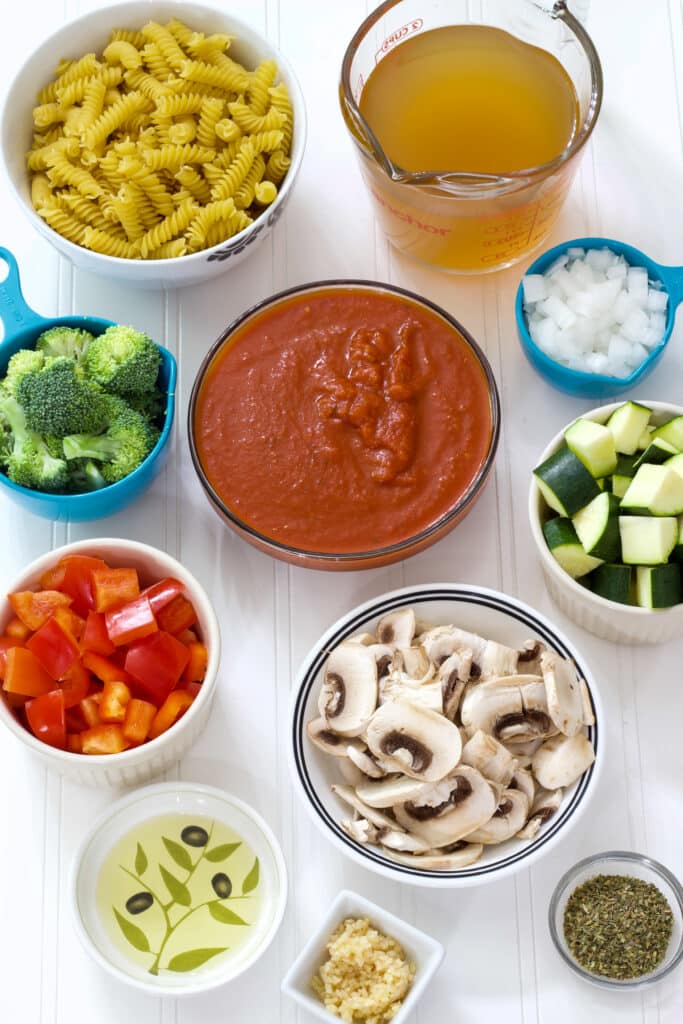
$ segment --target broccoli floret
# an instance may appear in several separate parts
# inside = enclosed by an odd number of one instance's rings
[[[24,411],[18,401],[11,396],[3,395],[0,398],[0,418],[5,432],[10,431],[12,439],[12,447],[7,449],[3,461],[10,479],[17,484],[34,490],[57,491],[64,489],[67,478],[67,463],[61,455],[61,444],[55,438],[45,439],[29,428]]]
[[[129,406],[146,418],[151,423],[157,425],[161,425],[164,418],[167,398],[165,394],[156,386],[153,390],[139,395],[132,395],[126,396],[126,400]]]
[[[106,483],[114,483],[131,474],[150,453],[158,440],[159,432],[141,415],[127,405],[125,401],[114,396],[105,396],[103,400],[107,410],[108,424],[104,432],[97,434],[76,434],[65,437],[62,443],[65,459],[94,459],[101,463],[100,471]]]
[[[25,374],[18,383],[16,396],[25,411],[29,429],[43,435],[55,435],[59,437],[75,433],[97,432],[107,423],[104,405],[104,396],[79,379],[73,361],[66,358],[58,358],[53,360],[42,370]]]
[[[161,358],[157,345],[146,335],[129,326],[114,325],[93,340],[85,354],[83,364],[86,376],[108,391],[125,396],[152,391],[156,384]]]
[[[70,492],[79,493],[100,489],[106,486],[107,482],[101,474],[99,466],[92,459],[75,459],[68,462],[68,477],[67,481]]]
[[[72,359],[79,364],[93,339],[93,335],[89,332],[81,329],[67,326],[57,326],[42,333],[36,343],[36,350],[48,357],[64,357]]]
[[[16,397],[18,387],[23,377],[28,373],[40,371],[44,367],[45,357],[43,353],[30,349],[21,349],[10,358],[8,363],[4,382],[6,386],[8,393]]]

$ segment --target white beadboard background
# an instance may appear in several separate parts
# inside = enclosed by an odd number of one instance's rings
[[[175,352],[181,369],[175,442],[164,473],[133,508],[104,522],[70,526],[30,517],[0,498],[0,571],[4,584],[45,549],[84,537],[118,535],[156,544],[182,560],[203,582],[216,606],[225,640],[219,692],[211,724],[188,757],[169,775],[218,785],[248,800],[267,818],[281,839],[292,878],[289,905],[281,932],[265,957],[229,988],[181,1002],[142,996],[109,978],[82,952],[72,928],[65,886],[76,846],[91,820],[116,794],[77,787],[46,771],[7,735],[0,736],[0,1021],[15,1024],[226,1024],[292,1024],[309,1019],[280,995],[279,981],[327,904],[343,886],[357,890],[438,937],[447,947],[446,959],[415,1015],[413,1024],[572,1024],[589,1019],[604,1024],[678,1024],[683,1018],[683,970],[655,990],[624,996],[595,990],[571,976],[551,946],[546,920],[549,896],[560,874],[577,859],[597,850],[624,848],[647,852],[683,876],[682,788],[683,640],[657,648],[618,648],[582,632],[552,607],[532,551],[525,510],[529,471],[549,436],[589,405],[552,391],[534,374],[521,355],[514,327],[513,298],[521,271],[461,280],[419,267],[391,251],[377,230],[337,108],[337,75],[345,43],[373,5],[362,0],[222,0],[228,8],[280,45],[301,78],[309,115],[309,145],[292,199],[274,234],[241,265],[208,285],[157,293],[133,291],[75,270],[28,226],[3,183],[0,189],[0,241],[18,256],[27,301],[45,315],[85,313],[136,323]],[[335,618],[359,602],[407,582],[472,581],[514,593],[548,614],[580,645],[598,680],[606,711],[607,764],[591,810],[545,861],[509,881],[464,891],[427,891],[386,881],[346,862],[314,827],[292,791],[285,761],[291,680],[310,645]],[[494,479],[472,515],[438,545],[401,565],[370,572],[332,575],[290,568],[252,550],[224,527],[205,502],[190,464],[185,427],[187,401],[196,370],[210,343],[237,313],[276,290],[319,277],[371,277],[415,289],[457,315],[483,346],[497,375],[503,403],[503,430]],[[597,129],[551,242],[591,233],[628,240],[662,262],[683,262],[683,13],[680,0],[592,0],[588,22],[605,67],[605,102]],[[101,4],[96,0],[4,0],[0,53],[0,94],[25,56],[63,22]],[[634,397],[682,401],[683,323],[674,332],[665,360]]]

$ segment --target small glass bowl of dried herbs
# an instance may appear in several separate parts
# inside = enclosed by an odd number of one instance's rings
[[[683,889],[677,879],[661,864],[640,854],[622,851],[615,851],[595,855],[580,861],[564,875],[556,887],[549,909],[550,932],[557,950],[568,965],[582,978],[605,988],[634,989],[655,983],[673,970],[683,958]]]

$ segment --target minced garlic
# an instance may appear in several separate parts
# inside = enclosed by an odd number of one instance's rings
[[[397,941],[374,928],[368,918],[358,919],[348,918],[339,925],[327,944],[329,959],[323,963],[311,981],[311,986],[328,1011],[348,1024],[386,1024],[396,1015],[409,989],[415,974],[415,965],[408,961],[401,946]]]

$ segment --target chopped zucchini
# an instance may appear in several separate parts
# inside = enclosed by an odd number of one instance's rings
[[[615,562],[620,556],[619,510],[620,502],[616,496],[608,492],[603,492],[575,515],[572,520],[577,535],[585,552],[604,561]]]
[[[683,515],[678,517],[678,538],[671,555],[671,558],[680,563],[683,563]]]
[[[683,591],[680,567],[675,563],[652,567],[646,566],[638,566],[636,570],[637,602],[641,607],[654,609],[670,607],[679,603],[683,600]]]
[[[678,453],[673,445],[661,438],[654,438],[648,446],[637,459],[635,465],[636,471],[643,463],[660,464],[664,463]]]
[[[631,582],[631,566],[616,564],[602,564],[592,573],[590,579],[590,585],[593,592],[609,600],[625,604],[630,604]]]
[[[598,478],[614,473],[617,463],[617,456],[613,434],[607,427],[591,420],[581,418],[574,422],[565,433],[565,440],[569,449],[578,457],[593,477]]]
[[[619,516],[619,525],[623,562],[628,565],[658,565],[666,563],[678,540],[678,520],[674,517],[651,517]]]
[[[675,447],[678,452],[683,452],[683,416],[680,415],[673,418],[666,423],[656,428],[652,434],[652,438],[659,438],[666,441]]]
[[[562,516],[572,516],[596,497],[600,492],[598,485],[578,457],[566,447],[562,447],[533,471],[539,488],[548,505]]]
[[[612,493],[619,498],[623,498],[630,485],[632,477],[630,477],[618,474],[614,474],[611,479],[612,481]]]
[[[648,424],[652,409],[630,401],[623,404],[612,413],[606,425],[612,434],[615,442],[616,452],[631,455],[638,449],[639,440]]]
[[[626,493],[621,500],[621,510],[639,513],[647,513],[657,516],[675,516],[683,513],[683,477],[667,466],[647,463],[639,467]]]
[[[683,477],[683,454],[679,453],[668,459],[664,464],[671,469]]]
[[[635,475],[636,469],[636,464],[640,457],[637,453],[632,455],[619,455],[617,461],[616,474],[625,476],[631,478]]]
[[[558,517],[547,521],[543,525],[543,533],[551,553],[560,566],[573,578],[578,578],[590,572],[601,564],[600,559],[587,554],[584,550],[578,538],[571,520],[564,517]]]

